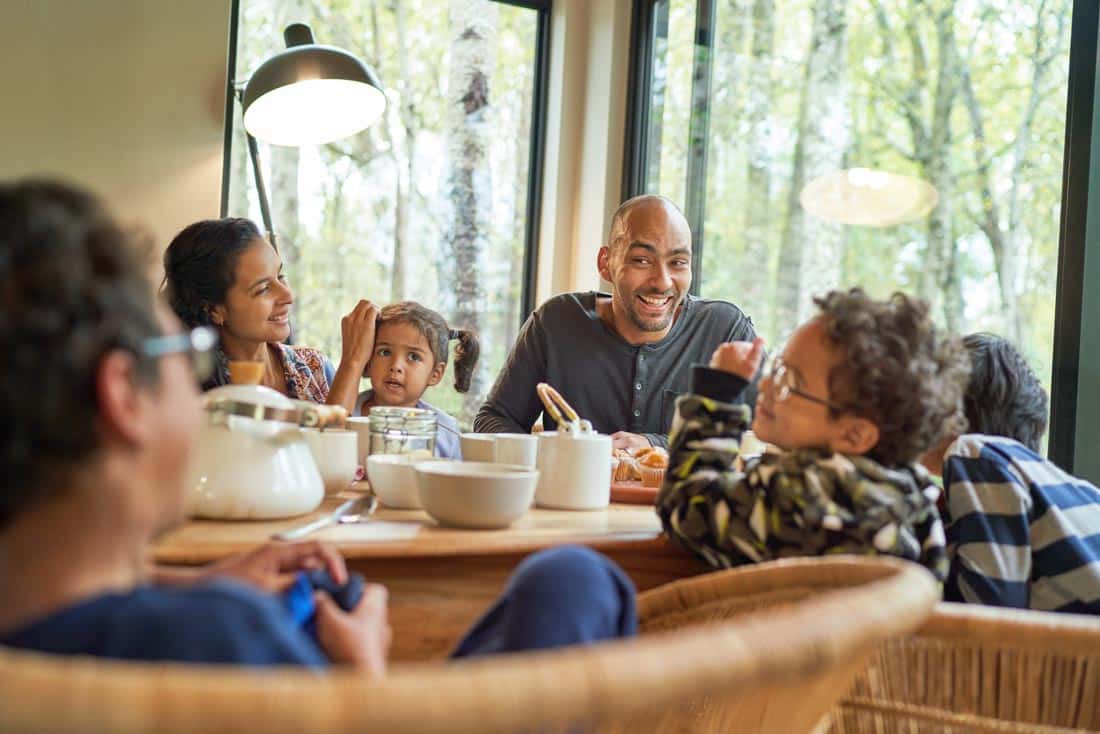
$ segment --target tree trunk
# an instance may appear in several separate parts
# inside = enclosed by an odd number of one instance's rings
[[[393,5],[397,32],[397,46],[396,51],[400,73],[398,84],[402,85],[400,110],[389,110],[387,123],[395,133],[390,136],[393,143],[391,149],[396,175],[396,189],[393,262],[390,293],[392,302],[404,300],[408,297],[406,266],[408,255],[409,221],[409,208],[415,160],[416,125],[412,97],[412,78],[409,63],[406,30],[406,4],[400,0]]]
[[[651,88],[649,92],[650,100],[650,110],[647,134],[647,157],[645,181],[647,191],[656,192],[660,190],[660,171],[665,105],[668,74],[669,34],[669,0],[662,0],[654,4],[654,38]]]
[[[1032,128],[1045,93],[1044,82],[1054,61],[1063,59],[1064,40],[1070,14],[1069,3],[1061,3],[1062,7],[1049,11],[1045,0],[1037,8],[1034,29],[1035,37],[1032,57],[1034,65],[1028,101],[1017,129],[1014,145],[1009,198],[1007,236],[1002,257],[998,262],[998,277],[1005,282],[1011,299],[1011,311],[1006,315],[1015,342],[1020,345],[1023,332],[1016,293],[1019,253],[1017,244],[1021,226],[1020,194],[1022,175],[1033,139]],[[1056,18],[1057,32],[1054,38],[1049,38],[1045,16],[1050,12]]]
[[[800,191],[810,180],[841,168],[850,133],[850,121],[847,108],[846,65],[846,0],[816,0],[810,52],[807,58],[801,98],[799,128],[789,195],[787,219],[780,250],[775,322],[777,333],[787,333],[810,313],[813,295],[835,286],[839,271],[843,232],[840,225],[818,221],[811,222],[799,202]]]
[[[270,145],[268,149],[271,162],[271,173],[270,190],[272,223],[279,252],[292,285],[301,282],[295,272],[300,262],[299,175],[299,151],[297,147]],[[297,22],[306,16],[303,0],[289,0],[281,5],[283,11],[282,20],[277,26],[280,32],[289,22]],[[291,308],[291,325],[297,325],[299,310],[296,302]]]
[[[453,269],[453,289],[455,301],[451,322],[459,328],[478,330],[483,297],[479,274],[490,226],[491,186],[488,148],[491,134],[490,75],[493,69],[497,15],[497,4],[484,0],[450,0],[450,60],[447,93],[448,110],[447,117],[450,169],[447,185],[452,210],[449,230],[446,235],[446,247]],[[464,401],[464,415],[459,417],[460,423],[469,423],[478,408],[484,392],[484,370],[479,368],[474,374],[470,390]]]
[[[770,131],[769,118],[772,102],[772,58],[774,51],[774,0],[755,0],[753,7],[753,27],[750,68],[746,98],[746,118],[749,127],[747,153],[747,186],[744,236],[745,240],[744,264],[738,295],[741,302],[750,306],[767,303],[767,278],[759,270],[767,267],[770,259],[769,252],[771,170],[768,137]]]
[[[954,203],[955,174],[951,165],[951,148],[953,140],[952,113],[962,73],[955,41],[952,8],[947,8],[936,14],[935,21],[938,58],[933,105],[933,113],[929,144],[926,148],[918,150],[926,177],[939,192],[939,203],[929,215],[928,228],[928,241],[920,283],[920,293],[942,312],[945,326],[949,331],[956,331],[963,319],[960,281],[954,267],[955,260]],[[911,24],[911,34],[917,34],[915,25]]]
[[[963,97],[971,123],[973,139],[972,145],[976,166],[976,176],[978,180],[981,211],[977,219],[979,226],[988,239],[997,268],[998,282],[1004,314],[1009,328],[1009,337],[1017,344],[1019,339],[1019,318],[1015,287],[1015,259],[1010,252],[1011,248],[1001,224],[1001,214],[998,202],[993,190],[991,167],[992,163],[987,146],[983,112],[974,90],[968,63],[964,64],[961,79]]]
[[[514,149],[515,163],[514,189],[516,196],[513,215],[509,283],[505,304],[502,343],[509,346],[514,343],[521,323],[529,314],[519,313],[523,289],[524,263],[526,252],[526,226],[528,217],[526,196],[520,197],[519,192],[527,192],[530,152],[531,107],[533,76],[524,66],[516,72],[523,74],[523,83],[520,89],[518,122]]]

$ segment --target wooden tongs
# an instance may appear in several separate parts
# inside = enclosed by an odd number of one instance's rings
[[[591,423],[585,419],[581,419],[577,413],[554,388],[547,383],[539,383],[536,389],[539,397],[545,407],[547,413],[558,425],[559,433],[574,435],[594,433]]]

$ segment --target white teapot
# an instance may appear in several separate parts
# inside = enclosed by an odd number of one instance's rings
[[[215,388],[204,395],[205,418],[200,428],[188,475],[187,513],[192,516],[219,519],[269,519],[289,517],[310,512],[319,506],[324,496],[323,480],[300,427],[324,423],[332,409],[291,400],[278,392],[264,386],[236,384]]]

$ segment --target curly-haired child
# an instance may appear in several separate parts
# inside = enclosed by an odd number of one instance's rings
[[[724,344],[717,349],[709,367],[694,367],[692,393],[680,398],[670,446],[670,465],[656,505],[667,533],[714,566],[724,567],[785,557],[838,553],[887,554],[922,563],[942,581],[947,571],[943,527],[935,505],[939,491],[918,458],[943,435],[962,426],[962,397],[969,367],[958,340],[939,336],[923,302],[898,294],[885,301],[872,300],[860,288],[815,299],[820,312],[794,332],[785,348],[762,374],[754,418],[748,407],[734,402],[761,368],[764,341]],[[741,467],[737,459],[741,434],[751,426],[758,438],[776,447]]]
[[[360,393],[356,401],[354,415],[364,415],[374,406],[415,407],[435,411],[437,419],[436,455],[445,458],[461,458],[458,424],[453,417],[420,399],[428,387],[438,384],[443,378],[448,358],[450,341],[457,340],[455,359],[455,390],[461,393],[468,391],[480,350],[477,334],[469,330],[452,330],[439,313],[413,301],[404,301],[384,307],[378,316],[373,352],[363,375],[371,380],[371,389]]]

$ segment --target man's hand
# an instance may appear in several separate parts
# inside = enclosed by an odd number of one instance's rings
[[[380,313],[379,307],[368,300],[360,300],[354,309],[342,319],[341,325],[343,352],[342,360],[348,359],[365,368],[373,353],[376,330],[376,323]]]
[[[650,441],[645,437],[641,435],[623,431],[619,431],[612,434],[613,445],[613,449],[627,449],[642,448],[651,446]]]
[[[322,648],[331,661],[349,665],[365,671],[368,675],[382,677],[386,671],[386,660],[393,633],[387,621],[388,592],[382,585],[368,583],[358,604],[351,612],[345,612],[326,592],[318,592],[314,595],[318,638]]]
[[[763,357],[764,349],[764,340],[757,336],[753,342],[730,342],[722,344],[714,351],[709,367],[731,373],[749,381],[756,375]]]
[[[292,585],[298,571],[325,568],[337,584],[347,583],[347,571],[343,558],[332,546],[315,541],[297,543],[274,543],[265,545],[247,553],[229,558],[206,567],[198,574],[199,580],[215,576],[227,576],[272,593],[284,591]]]

